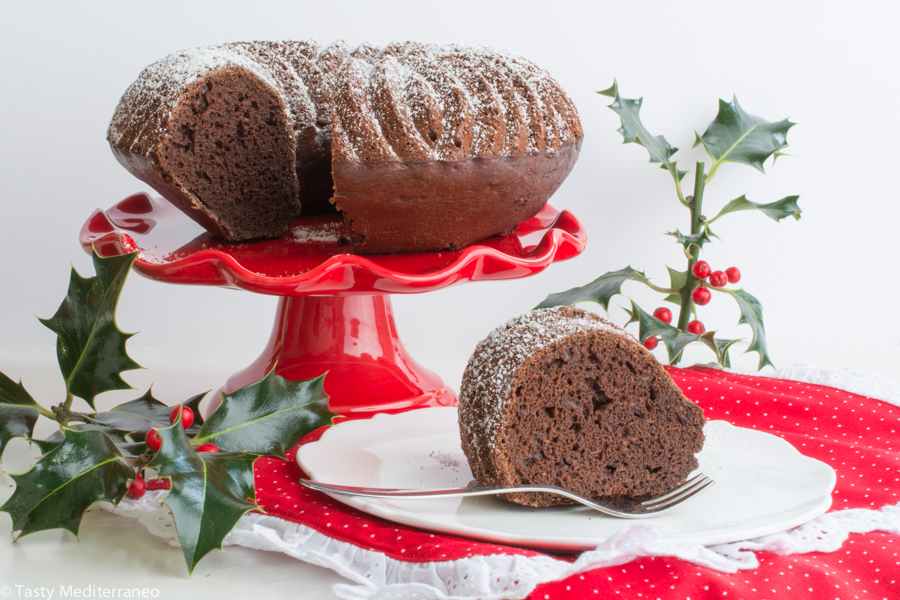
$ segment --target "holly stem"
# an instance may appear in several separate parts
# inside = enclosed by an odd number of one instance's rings
[[[96,415],[92,413],[81,413],[69,410],[65,404],[60,404],[62,405],[52,407],[50,414],[50,418],[55,419],[61,426],[67,426],[71,420],[72,421],[87,423],[96,423],[95,419]]]
[[[69,391],[67,389],[67,395],[65,401],[59,406],[52,409],[54,419],[62,426],[67,426],[70,413],[70,409],[75,396]],[[68,381],[67,386],[68,388]]]
[[[681,306],[677,325],[678,329],[685,330],[689,322],[694,306],[691,293],[700,281],[692,274],[692,268],[699,258],[700,250],[699,246],[689,246],[687,272],[685,283],[680,289],[679,293],[681,301]],[[698,161],[696,166],[694,186],[694,194],[688,197],[688,205],[691,215],[691,235],[699,234],[702,226],[702,205],[705,186],[704,162]],[[680,354],[675,360],[680,360]]]
[[[69,414],[69,419],[86,423],[96,423],[95,414],[91,413],[81,413],[70,411]]]
[[[645,280],[646,285],[655,291],[659,293],[668,294],[677,294],[681,291],[676,288],[665,288],[657,286],[648,280]]]
[[[41,415],[52,420],[56,420],[56,415],[53,411],[42,406],[38,405],[38,410]]]
[[[676,190],[679,200],[685,207],[689,206],[688,202],[685,198],[682,189],[681,182],[676,169],[676,171],[673,175],[675,180]]]
[[[141,454],[136,457],[125,458],[125,460],[133,467],[143,476],[143,473],[145,468],[153,458],[151,454]]]

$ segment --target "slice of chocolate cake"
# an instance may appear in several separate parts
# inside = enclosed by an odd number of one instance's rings
[[[462,446],[477,482],[483,485],[554,484],[590,498],[644,498],[665,493],[684,481],[697,466],[695,455],[703,447],[703,410],[685,397],[656,359],[627,332],[592,313],[571,306],[533,311],[515,318],[493,331],[476,349],[464,373],[459,400],[459,420]],[[501,496],[511,501],[531,506],[548,506],[573,502],[551,494],[526,493]]]
[[[147,67],[125,92],[110,123],[107,137],[118,162],[210,231],[226,239],[236,241],[281,235],[303,208],[304,214],[333,211],[331,165],[331,93],[333,77],[349,52],[345,43],[339,41],[322,49],[315,41],[295,42],[242,42],[187,50],[169,55]]]

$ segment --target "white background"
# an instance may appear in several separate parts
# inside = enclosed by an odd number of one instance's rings
[[[549,293],[568,289],[630,264],[665,284],[665,263],[683,269],[684,257],[665,231],[688,228],[688,213],[675,199],[670,176],[647,163],[647,151],[635,145],[620,146],[617,117],[594,91],[607,88],[615,76],[625,97],[644,97],[644,124],[678,147],[682,169],[705,155],[689,146],[716,114],[717,99],[737,96],[746,110],[771,120],[791,117],[790,154],[763,175],[746,166],[725,165],[706,192],[707,216],[741,193],[760,203],[799,193],[803,218],[776,223],[759,214],[739,213],[722,219],[714,230],[723,239],[708,246],[703,256],[715,268],[740,267],[746,289],[763,301],[771,357],[778,367],[805,360],[821,367],[847,366],[899,379],[900,322],[897,318],[897,136],[900,125],[896,4],[880,2],[599,2],[388,2],[215,2],[187,4],[159,0],[137,3],[4,3],[0,9],[0,226],[0,369],[47,403],[61,401],[61,384],[54,370],[54,336],[32,317],[51,317],[65,293],[70,265],[92,275],[91,261],[78,245],[78,229],[95,208],[106,208],[135,191],[149,190],[116,163],[105,140],[106,127],[121,94],[147,64],[177,49],[237,40],[316,38],[321,43],[405,40],[499,46],[521,53],[549,71],[573,99],[580,112],[586,135],[580,160],[551,203],[572,210],[588,228],[590,239],[586,253],[526,280],[462,285],[438,292],[394,298],[399,331],[411,353],[457,389],[462,368],[477,341],[503,321],[534,306]],[[132,276],[121,299],[118,322],[125,331],[141,331],[129,344],[130,354],[148,370],[125,375],[142,392],[152,381],[155,395],[168,403],[217,386],[257,356],[271,331],[276,299],[244,292],[167,285]],[[728,298],[718,296],[699,313],[708,328],[748,338],[748,328],[733,328],[739,313]],[[650,311],[660,297],[632,283],[625,290]],[[687,354],[688,363],[712,361],[711,353],[700,348]],[[733,361],[738,369],[754,369],[757,356],[748,354]],[[101,398],[100,405],[135,396],[131,392]],[[613,309],[613,320],[624,324],[624,312]]]
[[[643,113],[648,128],[684,149],[678,156],[685,168],[703,155],[701,149],[690,150],[695,130],[703,131],[716,114],[717,100],[736,94],[746,110],[774,121],[788,116],[799,124],[789,132],[790,154],[763,175],[743,165],[726,165],[706,192],[707,215],[743,192],[759,203],[801,193],[802,220],[776,223],[758,213],[739,213],[720,220],[715,229],[723,241],[709,245],[704,255],[714,268],[741,267],[744,287],[763,302],[771,356],[778,367],[805,359],[820,366],[874,367],[890,377],[900,350],[900,321],[895,318],[898,208],[896,180],[898,115],[897,43],[894,28],[899,11],[871,2],[781,3],[736,4],[717,2],[568,3],[410,2],[255,3],[253,9],[229,1],[179,7],[165,2],[92,4],[92,9],[60,3],[39,10],[36,4],[7,5],[1,20],[3,133],[0,137],[0,369],[11,362],[53,361],[54,336],[31,316],[51,316],[64,295],[70,263],[87,276],[93,268],[77,242],[78,230],[94,208],[107,207],[144,186],[114,161],[105,139],[106,126],[120,96],[146,64],[176,49],[233,40],[308,38],[386,43],[395,39],[488,44],[520,52],[551,72],[578,106],[586,134],[581,158],[551,203],[579,215],[591,236],[585,254],[526,280],[462,285],[439,292],[394,298],[400,333],[413,355],[458,386],[459,371],[477,341],[496,325],[538,303],[546,294],[586,283],[604,272],[631,264],[666,284],[665,264],[682,269],[685,260],[667,231],[688,227],[686,210],[677,203],[669,175],[647,164],[647,151],[635,145],[620,146],[617,117],[594,91],[608,87],[616,76],[624,96],[645,98]],[[126,286],[118,316],[123,330],[140,331],[129,350],[150,372],[160,364],[191,365],[212,375],[196,384],[204,390],[255,358],[268,336],[276,299],[240,292],[159,284],[134,275]],[[731,330],[739,315],[730,298],[718,296],[699,315],[709,328],[748,338],[747,327]],[[628,283],[625,290],[652,311],[660,297]],[[713,355],[700,347],[688,359],[707,363]],[[735,366],[752,370],[757,356],[747,354]],[[137,386],[145,380],[142,372],[129,378]],[[613,319],[624,323],[622,310],[613,310]]]

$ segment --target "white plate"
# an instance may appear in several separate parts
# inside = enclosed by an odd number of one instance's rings
[[[829,465],[800,454],[793,446],[778,437],[758,431],[735,427],[723,421],[710,421],[705,425],[706,442],[698,458],[701,471],[717,482],[710,489],[665,514],[652,519],[667,540],[710,545],[748,539],[789,529],[823,514],[830,506],[836,475]],[[456,408],[427,408],[394,415],[377,415],[369,420],[349,420],[329,429],[319,441],[301,447],[296,459],[305,472],[315,481],[346,485],[395,488],[438,488],[466,486],[473,477],[460,447]],[[333,494],[334,499],[366,512],[395,522],[434,531],[500,543],[565,551],[591,549],[635,521],[608,517],[581,506],[533,508],[513,504],[492,496],[430,499],[365,499]]]

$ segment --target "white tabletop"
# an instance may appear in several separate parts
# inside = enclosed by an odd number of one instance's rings
[[[335,598],[330,586],[345,580],[329,570],[308,564],[279,553],[257,551],[235,546],[227,546],[224,552],[212,552],[198,564],[192,577],[188,576],[181,550],[150,534],[137,520],[120,517],[95,507],[84,517],[78,538],[66,531],[56,530],[35,533],[11,544],[7,538],[0,542],[0,593],[3,597],[26,598],[26,588],[47,588],[55,593],[50,597],[46,591],[43,597],[60,598],[64,589],[97,586],[105,588],[148,588],[149,597],[165,598]],[[5,472],[23,471],[28,450],[25,444],[16,443],[7,450],[3,465]],[[12,481],[8,475],[0,473],[0,501],[8,498],[12,491]],[[0,527],[6,534],[10,531],[10,517],[4,513]],[[5,593],[6,585],[11,589],[11,596]]]

